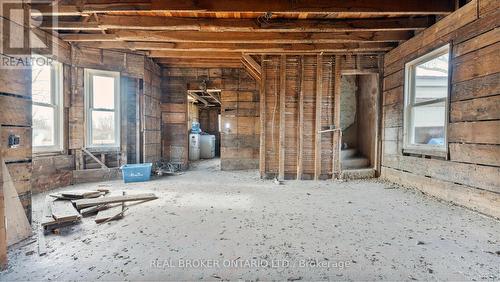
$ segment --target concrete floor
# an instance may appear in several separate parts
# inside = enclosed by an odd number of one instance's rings
[[[270,181],[260,181],[256,171],[219,172],[216,160],[197,164],[193,169],[179,176],[164,177],[145,183],[124,184],[120,181],[109,181],[112,190],[125,190],[130,194],[137,192],[155,192],[160,199],[131,207],[123,219],[101,225],[95,224],[92,217],[58,235],[46,235],[47,255],[40,257],[37,253],[36,236],[25,241],[9,251],[9,268],[0,274],[0,280],[221,280],[271,280],[496,280],[500,279],[500,222],[468,210],[448,204],[414,191],[377,181],[332,182],[328,181],[288,181],[279,186]],[[39,218],[45,194],[34,195],[34,219]],[[60,189],[95,188],[98,184],[86,184]]]

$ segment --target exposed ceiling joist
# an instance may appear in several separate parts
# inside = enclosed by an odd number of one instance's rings
[[[206,68],[242,68],[241,60],[227,59],[223,60],[219,59],[185,59],[165,58],[160,59],[155,60],[158,64],[162,65],[180,67],[185,67]]]
[[[101,41],[96,41],[92,42],[77,42],[77,46],[107,49],[122,49],[136,51],[154,51],[153,54],[161,55],[160,51],[218,52],[228,52],[263,53],[279,53],[283,52],[306,53],[310,52],[341,53],[368,53],[385,52],[395,47],[395,43],[381,43],[371,42],[349,43],[317,44],[283,44],[261,43],[246,44],[244,43],[220,43],[216,44],[210,43],[180,43],[158,42]]]
[[[207,107],[210,105],[205,99],[201,97],[196,93],[198,91],[194,90],[188,90],[188,95],[195,99],[196,100],[202,103]]]
[[[165,0],[152,0],[152,10],[167,11],[173,12],[178,11],[205,12],[290,12],[300,13],[300,12],[323,13],[340,13],[377,14],[391,13],[392,14],[406,14],[410,13],[415,14],[446,14],[452,12],[455,7],[455,0],[442,0],[438,1],[430,0],[407,0],[403,1],[395,0],[360,0],[356,1],[334,0],[293,0],[254,1],[242,0],[220,1],[203,0],[191,1]]]
[[[216,52],[194,51],[152,51],[149,53],[149,57],[154,58],[179,58],[177,59],[186,58],[194,58],[227,59],[240,59],[243,53],[239,52]]]
[[[111,34],[65,34],[61,35],[62,39],[71,42],[100,41],[145,41],[168,42],[195,42],[218,43],[306,43],[310,44],[323,43],[367,42],[399,42],[407,40],[413,35],[407,31],[367,32],[361,32],[313,33],[277,33],[273,32],[261,33],[217,32],[197,32],[175,31],[155,31],[119,30]]]
[[[297,0],[293,1],[285,0],[261,1],[234,0],[230,1],[218,1],[204,0],[190,1],[168,0],[138,1],[88,1],[82,5],[77,5],[81,1],[68,1],[63,5],[57,5],[59,9],[52,9],[52,6],[41,4],[32,4],[33,8],[38,10],[45,15],[76,15],[98,13],[125,12],[143,11],[166,12],[257,12],[265,13],[269,12],[292,13],[312,13],[325,14],[338,13],[344,16],[355,15],[373,16],[378,15],[389,15],[428,14],[443,15],[451,13],[455,7],[455,0],[408,0],[404,1],[396,0],[380,0],[376,1],[368,0],[349,1],[341,0]]]
[[[259,22],[254,19],[217,19],[195,18],[155,17],[133,16],[122,16],[104,15],[99,17],[99,24],[95,23],[85,23],[85,24],[74,22],[60,21],[55,25],[51,22],[51,18],[46,18],[41,27],[45,29],[62,30],[74,30],[80,28],[84,30],[117,29],[150,30],[179,31],[233,32],[334,32],[367,31],[410,30],[420,30],[432,25],[428,17],[404,18],[370,19],[328,20],[306,20],[272,19],[264,24]]]

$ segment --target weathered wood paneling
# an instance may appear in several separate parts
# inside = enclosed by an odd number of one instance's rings
[[[422,191],[427,194],[443,199],[494,217],[500,218],[500,209],[498,209],[500,202],[500,194],[488,191],[477,189],[464,185],[456,184],[452,182],[429,178],[421,175],[406,172],[385,167],[382,167],[382,177],[390,181],[398,183],[402,185],[415,188]]]
[[[498,217],[500,174],[500,114],[500,83],[498,22],[499,10],[491,7],[498,7],[498,1],[479,0],[470,2],[463,7],[385,55],[384,108],[383,116],[384,124],[382,176],[389,180],[413,187],[440,198]],[[403,128],[404,64],[434,49],[451,42],[451,85],[449,110],[448,137],[449,160],[424,158],[404,155],[402,147]],[[410,155],[415,155],[416,151],[412,151]]]

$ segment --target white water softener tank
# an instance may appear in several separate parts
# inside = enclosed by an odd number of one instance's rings
[[[200,140],[200,155],[202,159],[210,159],[215,157],[215,136],[213,135],[201,135]]]
[[[200,135],[198,134],[190,134],[189,137],[189,160],[191,161],[195,161],[200,159]]]

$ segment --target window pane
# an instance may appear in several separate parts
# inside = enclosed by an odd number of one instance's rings
[[[115,87],[114,82],[115,78],[111,77],[94,75],[93,77],[93,86],[92,90],[93,96],[93,108],[110,109],[114,109],[114,101]]]
[[[114,112],[92,111],[92,144],[115,144],[115,129]]]
[[[32,105],[33,123],[33,133],[32,131],[33,139],[33,146],[55,146],[55,136],[54,125],[55,127],[54,108],[42,106]]]
[[[448,61],[449,55],[448,53],[418,65],[415,68],[415,103],[427,101],[433,99],[446,98],[448,91]]]
[[[412,126],[413,144],[443,145],[444,145],[445,112],[445,101],[423,106],[414,107],[412,111],[412,118],[413,122]]]
[[[48,104],[52,103],[51,94],[51,66],[32,66],[32,98],[34,102],[46,103]]]

